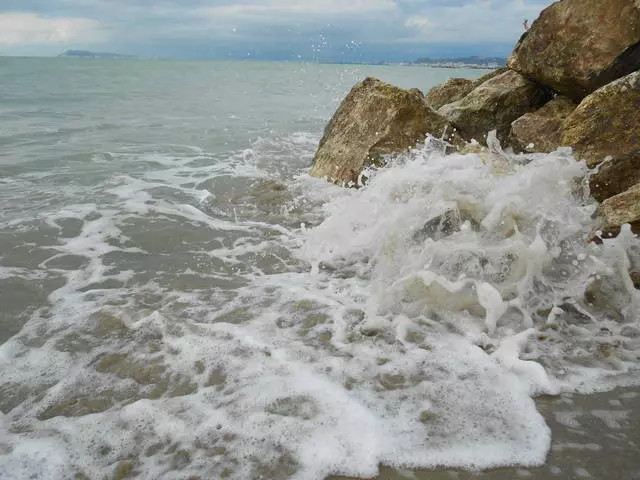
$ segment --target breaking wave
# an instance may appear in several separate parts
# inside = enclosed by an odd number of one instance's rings
[[[495,148],[490,153],[444,155],[432,142],[391,160],[389,167],[370,171],[364,188],[348,190],[309,177],[306,170],[318,138],[300,133],[286,138],[257,141],[251,148],[223,158],[183,146],[172,155],[135,152],[96,157],[95,163],[144,160],[147,169],[125,175],[106,174],[81,202],[76,189],[54,206],[45,199],[29,216],[8,205],[1,228],[12,231],[11,246],[32,242],[31,261],[0,267],[4,288],[30,281],[29,315],[0,349],[0,410],[0,477],[21,479],[34,476],[90,478],[137,473],[143,478],[279,478],[320,479],[332,474],[372,477],[381,464],[408,468],[445,466],[471,468],[543,464],[550,445],[550,432],[532,400],[536,395],[604,390],[639,383],[640,296],[627,272],[640,264],[640,245],[628,229],[599,245],[588,242],[596,205],[588,196],[585,164],[575,161],[568,150],[514,157]],[[26,174],[2,184],[9,197],[29,182],[48,182],[52,192],[65,182],[60,173],[45,176]]]

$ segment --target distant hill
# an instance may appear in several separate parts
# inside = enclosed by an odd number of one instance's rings
[[[130,55],[126,55],[114,53],[100,52],[94,52],[82,50],[68,50],[57,56],[60,57],[73,57],[90,58],[113,59],[136,58],[136,57]]]
[[[445,58],[433,59],[426,57],[417,59],[414,63],[417,64],[425,64],[435,66],[449,67],[462,66],[469,66],[495,68],[505,66],[507,62],[507,59],[503,57],[488,57],[471,56],[467,57]]]

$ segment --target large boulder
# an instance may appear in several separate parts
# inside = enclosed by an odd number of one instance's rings
[[[548,86],[577,101],[604,85],[640,68],[640,2],[636,0],[562,0],[545,9],[518,42],[508,62],[509,67],[538,82]]]
[[[598,166],[598,170],[589,177],[589,184],[591,196],[601,202],[626,190],[636,184],[640,184],[640,150],[617,158],[612,158]]]
[[[459,129],[463,137],[484,143],[487,133],[496,128],[499,140],[506,140],[510,131],[511,123],[524,114],[535,110],[544,104],[551,97],[548,91],[514,71],[508,70],[481,84],[462,99],[443,106],[437,111]]]
[[[510,70],[508,67],[500,67],[489,72],[484,75],[473,81],[475,88],[489,80]]]
[[[599,230],[602,238],[606,238],[614,236],[618,234],[623,224],[629,223],[633,232],[640,235],[640,184],[637,184],[627,190],[619,194],[605,200],[598,208],[595,214],[599,217],[600,223]]]
[[[454,102],[461,99],[471,91],[476,86],[474,81],[462,78],[450,78],[444,83],[431,88],[426,94],[425,99],[428,105],[432,108],[437,110],[444,105]]]
[[[573,147],[577,157],[586,160],[588,166],[592,168],[608,156],[612,156],[617,158],[640,150],[640,71],[628,75],[599,89],[584,99],[565,121],[561,144]]]
[[[454,132],[453,126],[426,104],[423,94],[418,89],[404,90],[374,78],[370,77],[355,85],[343,101],[327,126],[314,158],[311,176],[326,178],[335,183],[342,184],[357,183],[359,176],[363,169],[380,159],[382,155],[406,151],[425,139],[427,134],[440,138],[444,138],[456,146],[463,146],[464,140]]]
[[[561,144],[562,129],[564,121],[577,106],[570,98],[560,96],[550,101],[538,110],[526,114],[514,121],[511,125],[511,131],[509,137],[509,143],[517,152],[550,152],[556,150]]]
[[[483,83],[507,71],[509,68],[504,67],[493,70],[486,74],[475,80],[471,80],[463,78],[450,78],[444,83],[431,88],[427,93],[425,98],[429,106],[436,110],[445,105],[460,100],[474,89]]]

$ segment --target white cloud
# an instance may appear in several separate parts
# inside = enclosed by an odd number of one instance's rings
[[[266,0],[240,4],[202,8],[202,12],[210,16],[247,16],[269,14],[318,14],[327,15],[351,13],[366,13],[392,10],[396,8],[395,2],[391,0]]]
[[[522,33],[522,20],[528,17],[530,24],[542,8],[553,0],[0,0],[0,54],[14,54],[24,52],[55,52],[66,43],[66,48],[98,49],[145,55],[164,55],[194,57],[225,57],[239,55],[251,48],[264,57],[290,55],[317,48],[319,41],[328,58],[342,58],[347,44],[349,52],[366,52],[373,59],[379,50],[380,59],[410,58],[423,52],[439,52],[447,45],[468,46],[471,51],[482,51],[481,45],[495,46],[505,52]]]
[[[423,30],[427,28],[431,23],[427,17],[422,15],[412,15],[406,20],[404,25],[409,28],[414,28],[419,30]]]
[[[408,36],[397,40],[403,41],[433,43],[438,42],[463,43],[483,43],[515,41],[522,33],[522,22],[526,17],[530,21],[536,18],[541,10],[548,5],[541,3],[526,3],[522,0],[499,2],[488,0],[469,0],[462,4],[450,6],[446,5],[438,5],[426,8],[422,11],[414,14],[406,19],[404,26],[413,31]]]
[[[98,40],[103,36],[101,24],[94,20],[83,18],[51,18],[29,13],[20,13],[16,12],[0,13],[0,45],[8,46],[48,44],[63,44],[77,41],[90,42]]]

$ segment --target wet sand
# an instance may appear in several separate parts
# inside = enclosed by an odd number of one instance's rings
[[[519,479],[542,480],[578,480],[586,479],[609,480],[640,480],[640,387],[619,389],[605,393],[589,395],[564,395],[556,397],[544,397],[537,400],[538,407],[553,432],[552,446],[545,465],[534,469],[506,468],[480,472],[472,472],[448,470],[444,471],[416,471],[382,468],[376,480],[510,480]],[[326,480],[356,480],[349,477],[331,477]]]

